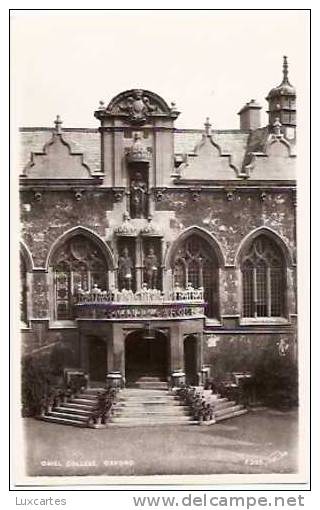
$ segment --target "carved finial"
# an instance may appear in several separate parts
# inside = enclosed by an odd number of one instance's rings
[[[287,56],[283,56],[283,83],[288,83],[289,85],[288,74],[288,67]]]
[[[206,135],[209,136],[211,135],[211,128],[212,126],[210,122],[210,118],[208,117],[207,116],[206,121],[204,124],[205,130]]]
[[[61,134],[61,126],[63,122],[60,117],[60,115],[58,115],[57,114],[56,119],[54,122],[55,126],[55,130],[57,134]]]
[[[282,125],[280,121],[279,117],[276,117],[275,122],[273,124],[272,129],[273,127],[273,132],[276,136],[280,136],[281,134],[281,129]]]

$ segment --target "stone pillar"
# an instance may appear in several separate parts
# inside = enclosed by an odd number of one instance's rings
[[[240,288],[241,289],[240,283],[241,277],[240,270],[234,267],[226,267],[219,270],[219,287],[220,309],[220,315],[223,323],[224,319],[228,320],[232,318],[239,317],[241,310],[241,304],[242,300]]]
[[[113,371],[119,371],[124,377],[125,371],[125,341],[124,336],[121,325],[117,324],[113,324],[112,331],[112,364],[109,369]]]
[[[170,373],[179,369],[184,369],[184,361],[183,340],[181,326],[179,322],[173,324],[170,328]]]
[[[90,368],[89,363],[89,339],[87,335],[84,332],[80,331],[79,334],[79,367],[84,369],[89,372]]]
[[[136,287],[136,291],[140,291],[142,286],[143,280],[143,244],[141,239],[136,237],[135,242],[135,267]]]
[[[124,158],[123,137],[123,131],[121,130],[122,124],[117,121],[115,121],[114,127],[116,128],[113,134],[113,143],[114,141],[113,150],[113,160],[114,164],[113,169],[113,178],[114,186],[123,186],[123,162]]]

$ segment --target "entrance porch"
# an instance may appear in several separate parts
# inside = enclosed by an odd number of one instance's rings
[[[78,320],[80,351],[79,367],[88,372],[90,381],[102,383],[106,382],[107,375],[116,372],[120,374],[125,385],[130,385],[144,377],[152,377],[164,382],[169,382],[173,373],[180,371],[185,373],[187,383],[198,384],[203,361],[203,319],[167,321],[158,320],[129,322],[125,321],[85,320]]]

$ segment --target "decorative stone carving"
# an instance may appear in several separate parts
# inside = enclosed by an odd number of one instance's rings
[[[274,135],[278,137],[282,137],[282,135],[281,131],[282,125],[278,116],[275,120],[275,121],[272,126],[272,131]]]
[[[82,199],[83,195],[83,190],[75,190],[74,194],[76,201],[80,201]]]
[[[147,236],[154,237],[160,237],[163,235],[162,234],[155,223],[153,223],[152,216],[149,216],[147,225],[141,230],[141,235],[147,237]]]
[[[142,137],[140,132],[136,132],[134,135],[133,143],[131,147],[127,150],[127,152],[126,156],[128,161],[133,162],[149,162],[151,154],[151,150],[150,148],[146,148],[142,142]]]
[[[118,106],[118,110],[128,114],[131,121],[138,124],[143,123],[147,120],[148,115],[154,112],[157,112],[158,108],[157,105],[151,103],[150,98],[143,95],[143,90],[134,90],[132,96],[127,97],[121,104],[120,102]]]
[[[191,194],[192,198],[192,200],[196,202],[200,200],[200,191],[202,190],[198,189],[190,189]]]
[[[233,189],[228,189],[224,190],[226,191],[226,197],[228,201],[231,201],[235,199],[235,190]]]
[[[34,197],[36,201],[41,201],[42,199],[42,192],[38,191],[34,193]]]
[[[170,107],[161,97],[154,93],[147,90],[135,89],[122,92],[113,98],[106,108],[101,100],[94,116],[100,120],[112,117],[126,117],[132,124],[141,125],[148,121],[149,119],[157,117],[163,117],[172,119],[176,119],[178,117],[179,113],[175,104],[173,102]]]
[[[267,197],[267,193],[265,191],[261,191],[260,195],[260,199],[263,203],[265,201]]]
[[[161,189],[156,189],[154,192],[156,201],[160,202],[164,199],[165,193],[165,189],[163,188]]]
[[[130,216],[128,212],[125,212],[123,216],[123,223],[119,226],[115,228],[115,233],[117,236],[134,237],[137,235],[137,232],[133,224],[132,224],[130,220]]]
[[[125,194],[125,190],[120,188],[113,188],[113,193],[115,202],[120,202],[122,201]]]

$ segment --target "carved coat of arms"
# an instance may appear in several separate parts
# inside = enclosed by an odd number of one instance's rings
[[[157,110],[157,106],[151,104],[148,97],[143,95],[143,90],[136,90],[135,92],[119,105],[119,110],[128,114],[131,121],[137,123],[142,123],[146,121],[148,116],[149,115]]]

